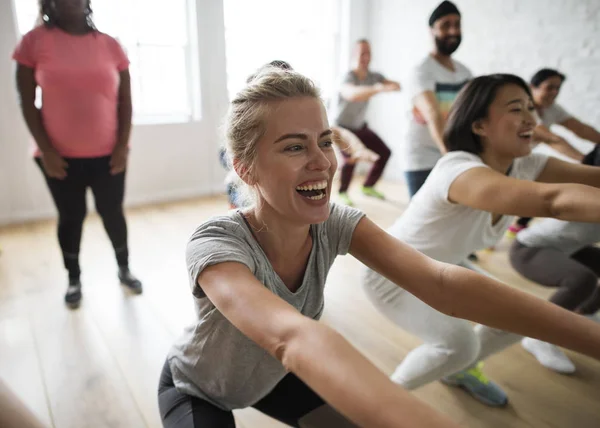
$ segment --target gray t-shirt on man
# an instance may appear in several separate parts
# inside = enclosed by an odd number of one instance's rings
[[[544,109],[539,115],[539,120],[545,127],[550,128],[554,124],[560,124],[573,117],[570,113],[569,113],[557,103],[555,103],[550,106]]]
[[[369,101],[358,101],[352,102],[344,99],[340,93],[337,100],[336,109],[333,114],[335,124],[351,130],[362,128],[365,123],[366,113]],[[342,84],[351,84],[357,86],[372,86],[385,80],[384,76],[380,73],[368,71],[366,78],[360,81],[358,77],[353,71],[349,71],[344,78]]]
[[[221,314],[203,292],[197,281],[199,274],[209,266],[224,262],[238,262],[244,264],[266,288],[293,306],[302,314],[314,319],[320,319],[324,305],[324,287],[327,275],[337,255],[343,255],[348,252],[355,227],[364,214],[357,209],[331,203],[330,216],[325,222],[310,227],[313,244],[302,283],[296,292],[291,292],[276,273],[239,211],[232,211],[228,215],[216,217],[201,225],[193,234],[187,246],[186,255],[190,283],[195,299],[197,322],[188,328],[171,349],[168,358],[175,386],[179,391],[205,400],[225,410],[249,407],[267,395],[287,373],[282,364],[241,332]]]

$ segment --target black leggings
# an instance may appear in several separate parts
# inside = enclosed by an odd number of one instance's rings
[[[235,428],[233,413],[219,408],[212,404],[202,399],[181,393],[175,388],[169,364],[165,363],[161,375],[158,394],[159,409],[164,428]],[[306,415],[325,404],[323,400],[296,376],[288,373],[271,392],[252,407],[279,421],[294,427],[299,427],[299,420]]]
[[[70,279],[76,279],[80,277],[79,255],[83,224],[87,213],[86,198],[86,191],[89,186],[94,196],[96,209],[102,220],[115,252],[119,267],[127,267],[128,260],[127,228],[123,210],[123,204],[125,185],[125,172],[114,175],[110,174],[110,156],[95,158],[64,158],[68,165],[66,178],[61,180],[49,177],[46,173],[39,158],[34,159],[43,173],[58,212],[58,238],[63,257],[65,267],[68,271]]]
[[[585,247],[571,256],[555,249],[530,247],[526,246],[515,240],[510,248],[509,257],[513,268],[526,278],[548,287],[557,287],[558,291],[551,297],[550,301],[566,309],[583,314],[593,314],[600,309],[600,289],[598,285],[598,278],[600,274],[600,248],[589,246]]]
[[[520,217],[517,221],[516,223],[521,226],[527,228],[532,219],[531,217]]]

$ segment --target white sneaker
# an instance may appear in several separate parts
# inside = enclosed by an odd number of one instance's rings
[[[567,357],[561,349],[554,345],[536,339],[528,338],[524,338],[521,342],[523,348],[529,352],[544,366],[559,373],[568,374],[573,374],[576,370],[574,363]]]

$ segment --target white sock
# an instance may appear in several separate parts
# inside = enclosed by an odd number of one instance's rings
[[[522,346],[529,352],[534,355],[537,360],[544,366],[559,373],[568,374],[574,373],[576,369],[573,363],[561,349],[554,345],[536,339],[528,338],[524,338],[521,342]]]

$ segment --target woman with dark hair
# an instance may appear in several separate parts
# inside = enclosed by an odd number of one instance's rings
[[[546,132],[551,125],[555,124],[563,126],[581,138],[597,144],[600,143],[600,132],[593,127],[580,121],[560,106],[556,101],[563,83],[566,79],[565,75],[556,70],[550,69],[542,69],[533,75],[530,82],[531,91],[534,104]],[[539,136],[543,141],[543,135]]]
[[[451,109],[444,135],[444,141],[449,153],[439,161],[421,189],[415,196],[402,216],[389,230],[390,234],[432,258],[449,264],[458,264],[472,252],[492,246],[503,236],[515,215],[549,217],[565,220],[594,223],[600,221],[600,169],[584,165],[568,163],[555,158],[531,152],[533,131],[536,124],[530,90],[527,84],[515,75],[497,74],[475,78],[460,93]],[[416,388],[436,380],[462,387],[480,401],[493,406],[504,406],[508,401],[503,391],[482,373],[480,361],[520,340],[520,336],[480,325],[474,328],[467,322],[438,312],[375,271],[367,270],[364,280],[366,291],[375,306],[399,326],[423,339],[425,343],[410,353],[391,376],[393,380],[407,388]]]
[[[530,87],[535,108],[539,119],[538,124],[535,128],[533,137],[534,141],[544,143],[561,153],[579,162],[583,160],[584,155],[560,135],[553,133],[550,129],[552,125],[561,125],[582,139],[587,140],[596,144],[600,143],[600,132],[575,118],[555,101],[566,78],[565,75],[554,69],[544,68],[535,73],[530,80]],[[509,227],[508,236],[515,236],[518,232],[527,227],[532,218],[523,216],[514,224]]]
[[[88,186],[94,194],[96,207],[115,251],[120,282],[135,293],[142,293],[142,283],[130,273],[128,262],[127,226],[123,211],[128,145],[131,127],[132,109],[128,58],[115,39],[97,30],[93,22],[90,0],[41,0],[40,5],[41,24],[23,36],[12,57],[18,62],[16,78],[23,116],[34,141],[34,158],[44,176],[58,212],[58,238],[68,276],[68,286],[64,301],[70,307],[78,307],[82,297],[80,277],[79,254],[83,223],[86,215],[86,193]],[[42,106],[38,109],[35,103],[37,87],[41,88]]]

